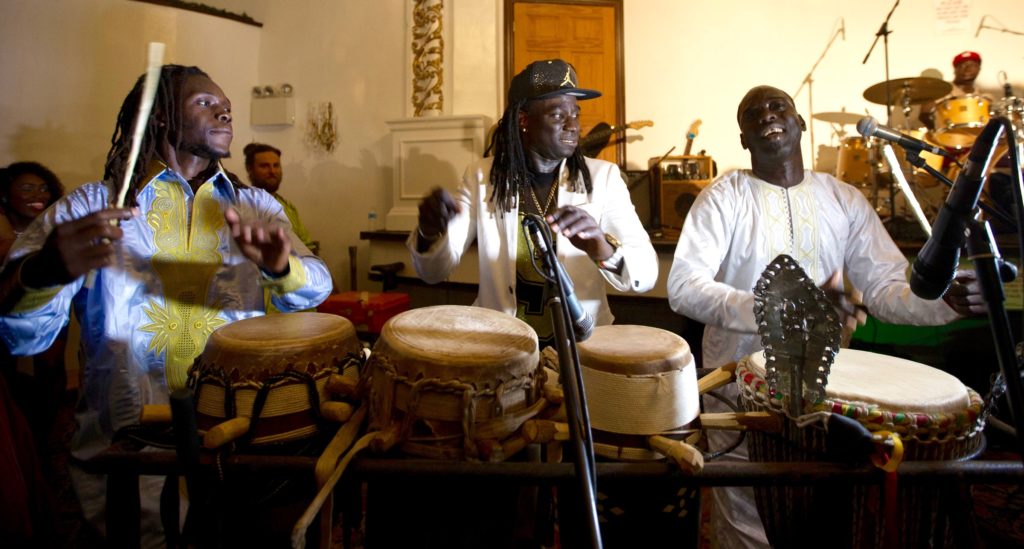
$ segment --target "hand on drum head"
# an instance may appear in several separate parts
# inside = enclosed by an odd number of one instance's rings
[[[973,270],[958,270],[950,287],[943,296],[943,300],[958,313],[964,316],[969,316],[987,313],[987,306],[981,293],[981,284]]]

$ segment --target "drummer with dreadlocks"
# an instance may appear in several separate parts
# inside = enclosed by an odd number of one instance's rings
[[[428,284],[446,279],[475,240],[478,249],[480,285],[475,305],[501,311],[524,320],[536,330],[543,346],[553,341],[545,284],[533,267],[521,221],[526,213],[543,216],[551,228],[558,256],[574,285],[577,298],[599,326],[613,323],[606,297],[606,284],[620,291],[642,293],[653,288],[658,274],[657,256],[634,208],[617,165],[584,156],[578,147],[580,130],[578,101],[599,97],[599,92],[578,87],[574,67],[559,59],[533,62],[513,78],[508,93],[508,103],[494,136],[494,156],[474,162],[466,170],[455,197],[438,187],[419,204],[419,224],[407,242],[417,274]]]
[[[231,104],[219,86],[197,67],[165,65],[161,71],[152,111],[140,147],[140,156],[130,179],[125,209],[112,207],[125,174],[134,120],[145,80],[141,77],[123,102],[106,162],[104,180],[79,186],[39,216],[14,245],[0,279],[1,312],[0,334],[13,353],[31,355],[46,349],[68,321],[72,305],[82,327],[84,385],[71,452],[77,459],[88,459],[108,446],[115,432],[137,423],[143,405],[168,403],[169,392],[185,387],[187,369],[203,350],[209,334],[221,325],[264,313],[266,297],[282,312],[313,308],[330,294],[332,283],[327,267],[296,238],[280,205],[267,192],[238,184],[222,168],[219,160],[228,156],[233,134]],[[162,477],[142,477],[143,545],[162,546],[162,531],[157,510]],[[71,467],[75,488],[87,517],[102,525],[105,489],[101,478]]]

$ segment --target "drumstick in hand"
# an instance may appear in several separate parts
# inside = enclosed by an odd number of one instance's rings
[[[119,209],[123,207],[138,156],[140,152],[140,144],[146,128],[156,93],[161,71],[165,44],[157,42],[150,42],[148,48],[148,58],[146,74],[135,120],[129,153],[126,163],[124,175],[119,187],[115,207]]]

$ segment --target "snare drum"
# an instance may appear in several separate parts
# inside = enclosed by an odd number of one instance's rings
[[[436,306],[409,310],[395,316],[386,323],[367,363],[370,410],[370,429],[381,430],[381,436],[374,446],[379,452],[397,444],[403,452],[424,457],[446,459],[475,459],[497,461],[506,458],[500,443],[518,432],[523,423],[542,409],[546,403],[542,396],[544,374],[539,362],[538,342],[535,332],[523,321],[493,310],[463,306]]]
[[[652,435],[661,435],[671,438],[683,437],[693,432],[686,427],[699,415],[699,400],[694,359],[686,341],[674,333],[652,327],[628,325],[609,325],[596,328],[590,338],[578,344],[579,357],[593,434],[595,454],[621,461],[637,461],[663,459],[662,455],[648,448],[647,438]]]
[[[248,418],[248,430],[243,441],[255,445],[289,442],[310,437],[319,432],[321,404],[329,400],[327,381],[333,373],[357,378],[362,358],[362,348],[351,322],[339,316],[310,312],[265,315],[242,320],[223,326],[212,333],[203,352],[189,371],[189,385],[195,392],[198,428],[201,434],[230,419]]]
[[[982,405],[981,397],[950,374],[912,361],[844,348],[836,357],[829,376],[824,399],[804,405],[805,414],[835,413],[856,419],[869,430],[896,433],[902,441],[905,460],[954,460],[971,457],[983,444],[978,420]],[[807,541],[799,536],[810,525],[819,525],[822,531],[834,532],[835,538],[814,540],[823,545],[845,544],[851,539],[850,547],[880,547],[887,527],[897,529],[900,547],[920,547],[944,540],[952,518],[940,505],[939,489],[922,485],[899,486],[897,525],[888,525],[882,512],[880,489],[876,486],[838,486],[828,487],[755,487],[758,508],[770,543],[778,547],[800,546]],[[781,436],[750,432],[749,452],[752,461],[813,461],[825,459],[826,434],[820,422],[803,423],[811,416],[803,416],[800,422],[790,417]],[[743,406],[748,410],[784,413],[783,397],[770,398],[765,380],[765,357],[760,352],[741,360],[736,373]]]
[[[878,146],[874,139],[857,136],[844,138],[841,142],[836,169],[836,177],[842,181],[861,188],[869,187],[873,184],[872,169],[877,163],[877,156]]]
[[[960,149],[970,147],[989,120],[990,112],[990,100],[977,95],[970,94],[958,97],[949,98],[937,104],[935,114],[935,128],[932,134],[932,140],[944,146]]]

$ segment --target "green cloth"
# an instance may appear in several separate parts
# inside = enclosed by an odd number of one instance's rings
[[[311,235],[302,222],[296,207],[289,201],[279,194],[271,194],[277,202],[283,207],[284,211],[292,226],[292,230],[303,243],[303,244],[317,255],[319,251],[319,243],[312,239]]]

